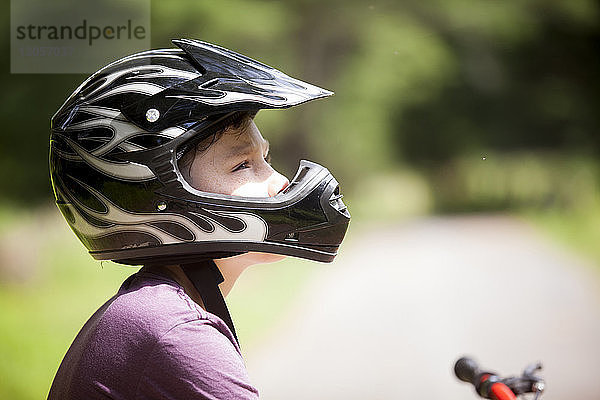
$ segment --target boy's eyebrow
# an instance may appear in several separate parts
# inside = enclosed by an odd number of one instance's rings
[[[246,140],[236,145],[231,147],[230,147],[226,154],[227,158],[233,157],[241,155],[246,155],[252,153],[256,147],[250,141],[246,141]],[[269,141],[263,138],[263,148],[265,148],[267,153],[270,147]]]

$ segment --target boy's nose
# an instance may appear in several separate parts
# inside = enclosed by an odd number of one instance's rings
[[[268,187],[268,193],[269,197],[273,197],[285,189],[289,184],[289,180],[284,176],[276,171],[274,171],[269,180]]]

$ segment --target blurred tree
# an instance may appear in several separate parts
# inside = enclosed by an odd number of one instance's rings
[[[470,10],[479,17],[469,23],[462,17],[453,20],[453,14],[440,9],[427,13],[421,9],[416,12],[422,19],[424,15],[437,22],[433,27],[444,39],[455,56],[459,58],[459,68],[452,80],[446,82],[440,94],[429,102],[406,108],[401,105],[397,108],[394,139],[399,153],[412,163],[423,165],[438,165],[460,154],[483,149],[510,150],[531,148],[600,153],[599,120],[596,110],[600,108],[600,67],[598,10],[595,3],[585,1],[542,3],[528,0],[517,6],[503,5],[505,21],[500,21],[497,10]],[[483,6],[498,8],[500,3],[487,3]],[[494,19],[485,18],[493,15]]]
[[[51,191],[47,163],[50,126],[50,117],[83,78],[82,76],[66,75],[10,74],[10,56],[0,59],[0,84],[3,89],[0,93],[0,120],[3,130],[0,141],[0,201],[9,201],[26,205],[51,199]],[[1,24],[4,31],[9,33],[10,21],[10,2],[3,2]],[[10,55],[10,35],[4,35],[0,41],[0,51],[6,55]]]
[[[453,159],[475,152],[523,149],[550,149],[598,154],[600,147],[596,111],[599,107],[599,23],[597,2],[591,0],[498,2],[464,0],[402,1],[382,1],[336,0],[325,3],[314,0],[275,2],[256,0],[228,0],[218,1],[174,0],[167,2],[152,1],[152,47],[170,47],[172,37],[195,37],[235,49],[308,81],[336,91],[336,97],[285,112],[261,112],[258,117],[261,128],[273,145],[275,160],[290,175],[300,157],[325,162],[348,184],[357,186],[374,173],[407,165],[417,166],[431,176]],[[0,80],[2,86],[0,118],[6,132],[0,138],[0,201],[27,203],[51,200],[47,169],[49,118],[85,76],[9,74],[9,59],[3,59]],[[4,3],[3,27],[10,27],[8,3]],[[9,55],[9,35],[0,40],[0,47]]]

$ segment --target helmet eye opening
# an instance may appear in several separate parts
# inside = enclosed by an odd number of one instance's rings
[[[189,183],[190,170],[194,159],[198,153],[205,152],[215,143],[220,139],[223,134],[230,130],[243,130],[255,116],[257,111],[252,111],[241,111],[230,113],[225,115],[214,123],[198,131],[190,137],[177,146],[175,150],[175,160],[178,168],[185,180]],[[194,131],[194,126],[189,131]]]

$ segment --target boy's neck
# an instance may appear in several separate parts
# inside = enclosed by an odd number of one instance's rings
[[[246,253],[235,256],[213,260],[219,269],[224,279],[222,283],[219,284],[219,288],[223,297],[226,297],[232,289],[235,283],[244,270],[250,266],[256,264],[276,261],[285,257],[281,256],[268,255],[268,259],[265,259],[265,254],[257,253]],[[173,265],[158,268],[181,285],[186,293],[192,300],[205,309],[205,307],[200,294],[192,282],[179,265]]]
[[[218,286],[224,298],[226,297],[243,271],[248,267],[253,264],[251,259],[235,256],[227,258],[214,260],[222,275],[225,280]],[[200,294],[192,282],[179,265],[172,265],[159,268],[171,278],[181,285],[185,292],[192,300],[205,309],[202,299]]]

